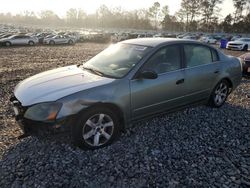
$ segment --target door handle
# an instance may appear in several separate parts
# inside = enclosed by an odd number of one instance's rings
[[[214,73],[216,74],[220,72],[219,70],[215,70]]]
[[[176,81],[176,85],[178,85],[184,83],[184,79],[179,79],[181,80]]]

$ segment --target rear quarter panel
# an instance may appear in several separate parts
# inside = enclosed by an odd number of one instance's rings
[[[242,66],[240,60],[238,58],[231,56],[227,56],[223,55],[225,56],[221,58],[220,67],[221,72],[220,79],[226,78],[230,80],[232,83],[232,87],[233,91],[240,83],[242,78]]]

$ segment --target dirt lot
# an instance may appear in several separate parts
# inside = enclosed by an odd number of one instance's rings
[[[89,44],[77,44],[73,46],[46,46],[24,47],[0,48],[0,73],[1,77],[0,88],[1,88],[0,93],[1,104],[0,113],[0,128],[1,132],[0,149],[0,156],[5,151],[7,146],[12,145],[17,135],[20,134],[19,129],[17,125],[14,121],[11,115],[13,110],[10,107],[9,100],[11,93],[18,82],[28,77],[43,71],[63,66],[75,64],[86,61],[98,53],[108,45],[106,44],[95,44],[91,43]],[[11,136],[13,140],[10,142],[4,139]],[[10,130],[12,131],[5,131]]]
[[[84,43],[71,46],[44,46],[0,48],[0,167],[0,187],[20,186],[29,187],[97,187],[101,185],[119,187],[154,187],[177,186],[242,187],[250,186],[250,97],[250,81],[244,79],[238,89],[231,94],[226,105],[220,109],[210,109],[206,107],[193,108],[165,116],[157,117],[141,123],[126,132],[118,142],[106,148],[96,151],[82,151],[58,140],[40,140],[36,138],[27,138],[20,141],[16,138],[22,133],[12,115],[12,109],[8,101],[16,84],[20,81],[34,74],[54,68],[79,63],[85,61],[105,48],[107,44]],[[157,132],[157,126],[164,124],[166,134]],[[239,56],[243,52],[225,51],[229,55]],[[39,155],[37,159],[33,159],[34,155]],[[155,134],[159,137],[154,138]]]

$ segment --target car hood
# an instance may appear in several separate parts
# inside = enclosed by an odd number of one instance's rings
[[[48,71],[35,75],[24,80],[17,85],[14,91],[15,97],[21,102],[23,106],[29,106],[38,103],[45,102],[54,101],[71,94],[77,92],[110,83],[115,80],[113,79],[99,76],[91,73],[80,68],[75,65],[69,66]]]
[[[0,42],[4,42],[8,40],[10,38],[2,38],[1,40],[0,38]]]
[[[230,44],[245,44],[243,43],[245,42],[236,40],[234,41],[227,42]]]

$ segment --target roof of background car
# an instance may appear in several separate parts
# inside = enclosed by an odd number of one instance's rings
[[[163,43],[178,42],[182,41],[183,42],[194,42],[195,44],[195,41],[191,40],[180,39],[172,38],[140,38],[136,39],[131,39],[123,41],[122,43],[131,44],[139,45],[144,46],[155,47]]]

